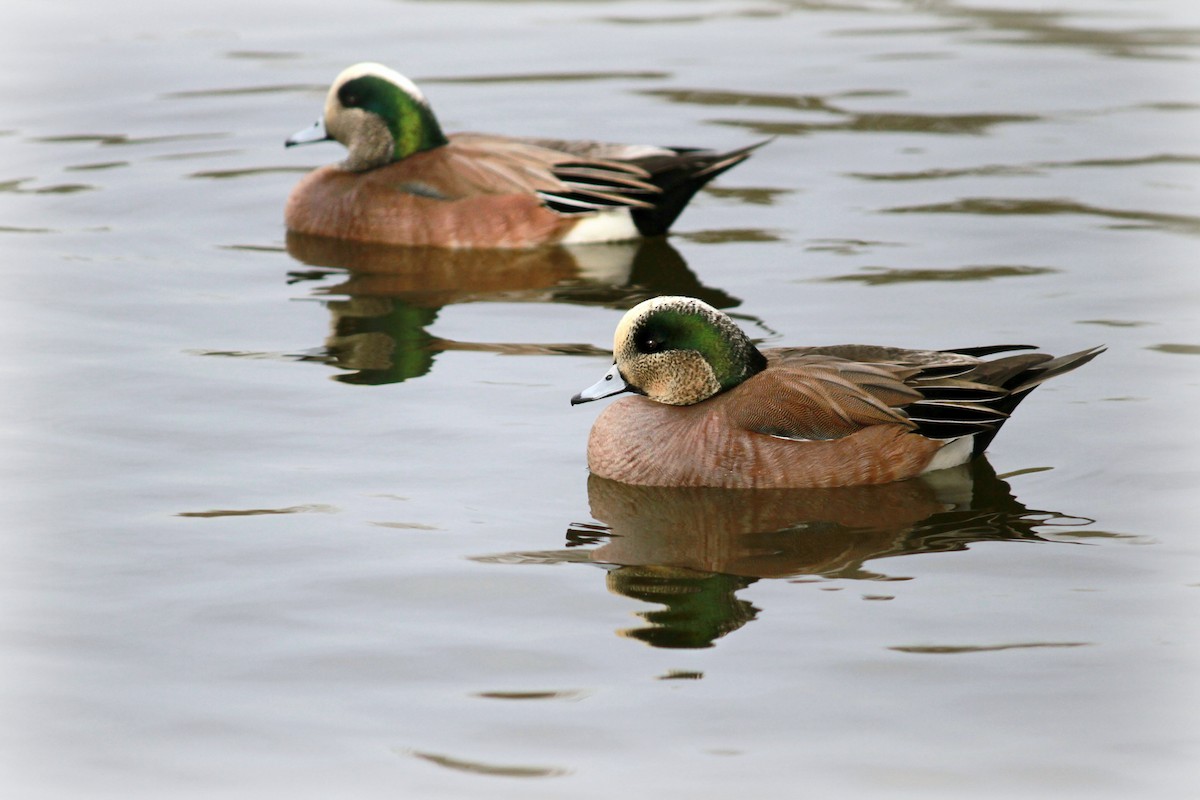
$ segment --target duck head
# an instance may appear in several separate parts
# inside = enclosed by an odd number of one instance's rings
[[[652,400],[669,405],[692,405],[738,385],[766,367],[766,360],[746,335],[726,314],[695,298],[669,296],[647,300],[628,311],[618,325],[614,337],[614,364],[600,381],[572,398],[573,405],[627,392],[642,394]]]
[[[447,139],[423,94],[411,80],[379,63],[360,63],[346,69],[336,78],[327,95],[323,119],[288,138],[284,145],[289,146],[321,141],[336,140],[348,148],[349,152],[341,167],[351,171],[365,171],[397,161],[419,152],[447,144]]]

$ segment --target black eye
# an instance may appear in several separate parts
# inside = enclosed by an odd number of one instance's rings
[[[669,349],[665,332],[658,326],[645,326],[634,334],[634,339],[637,350],[644,354],[658,353]]]
[[[339,88],[338,95],[339,102],[345,107],[357,107],[361,105],[362,101],[362,97],[359,93],[358,88],[355,84],[356,82],[352,81]]]
[[[665,338],[653,336],[647,336],[639,342],[639,351],[645,354],[651,354],[663,352],[670,349]]]
[[[637,352],[644,354],[653,354],[671,351],[678,346],[674,333],[669,326],[663,324],[657,319],[651,319],[636,327],[632,334],[632,340]]]

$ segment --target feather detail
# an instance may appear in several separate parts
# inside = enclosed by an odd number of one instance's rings
[[[592,166],[570,164],[556,166],[553,171],[555,175],[566,182],[578,185],[613,186],[619,186],[626,191],[650,194],[661,192],[658,188],[636,177],[630,176],[626,173],[610,169],[603,169]]]
[[[873,424],[900,424],[932,439],[944,440],[986,433],[981,439],[985,447],[1022,398],[1040,383],[1088,362],[1103,349],[1097,348],[1057,358],[1041,353],[1026,353],[985,361],[977,356],[1027,349],[1027,345],[1006,345],[950,351],[924,351],[856,345],[809,348],[784,348],[763,351],[772,367],[765,375],[771,382],[745,394],[759,399],[740,412],[739,422],[749,430],[797,440],[820,440],[845,436]],[[768,393],[774,398],[769,407],[760,399]]]
[[[892,407],[894,401],[912,402],[921,398],[920,394],[874,370],[861,371],[862,365],[819,358],[814,361],[770,368],[742,383],[746,390],[729,397],[731,419],[747,430],[779,437],[800,440],[825,440],[839,438],[873,425],[895,425],[905,428],[915,427],[903,413]],[[845,375],[838,367],[845,367]]]

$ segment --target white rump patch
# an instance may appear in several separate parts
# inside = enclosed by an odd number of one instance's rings
[[[966,463],[970,458],[975,434],[964,436],[948,441],[934,456],[927,467],[923,470],[922,474],[937,470],[950,468]]]
[[[565,245],[628,240],[637,238],[641,235],[633,222],[629,209],[623,208],[614,208],[583,217],[560,242]]]

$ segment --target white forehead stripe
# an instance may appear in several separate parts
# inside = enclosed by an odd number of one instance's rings
[[[351,66],[343,70],[334,81],[331,92],[335,94],[338,88],[346,82],[361,77],[370,75],[378,77],[393,83],[406,93],[423,103],[427,103],[426,99],[420,89],[409,78],[382,64],[374,62],[363,62]]]

